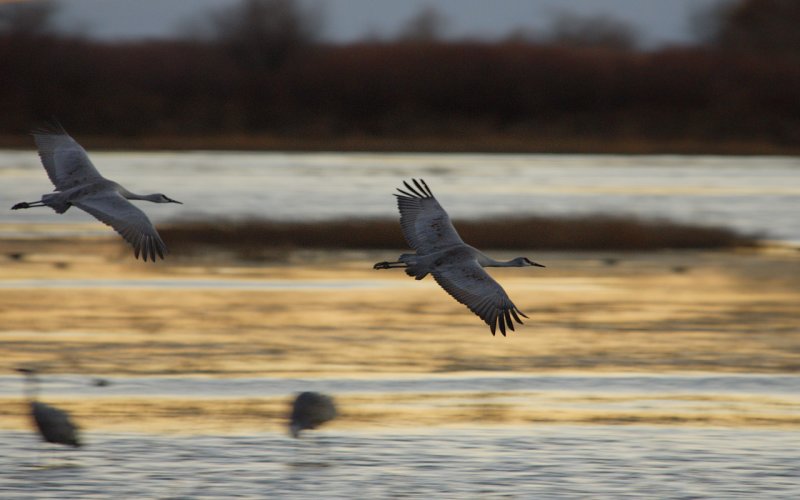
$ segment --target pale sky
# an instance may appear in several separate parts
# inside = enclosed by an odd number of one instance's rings
[[[716,3],[721,0],[302,0],[305,5],[320,5],[325,15],[324,39],[336,41],[349,41],[361,38],[368,33],[389,37],[394,36],[406,21],[425,6],[434,6],[447,20],[446,35],[453,38],[476,37],[489,39],[501,37],[513,30],[521,28],[543,31],[555,14],[566,11],[582,15],[604,14],[629,23],[639,31],[644,45],[649,47],[692,41],[692,35],[688,20],[693,10]],[[239,0],[57,0],[62,5],[58,21],[67,29],[80,31],[90,36],[108,39],[119,39],[149,37],[167,37],[187,20],[198,17],[210,8],[235,4]]]

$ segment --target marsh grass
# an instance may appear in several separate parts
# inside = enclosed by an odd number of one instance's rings
[[[673,249],[713,249],[757,246],[758,239],[752,235],[743,235],[729,229],[686,224],[663,220],[652,220],[615,216],[569,217],[533,217],[458,221],[458,230],[464,240],[479,248],[516,250],[523,249],[550,250],[600,250],[633,251]],[[298,222],[261,219],[245,219],[237,220],[218,219],[172,223],[159,228],[162,236],[176,253],[190,254],[211,248],[230,251],[243,258],[253,258],[275,249],[372,249],[403,248],[407,246],[400,231],[397,221],[392,219],[343,219],[327,221]]]

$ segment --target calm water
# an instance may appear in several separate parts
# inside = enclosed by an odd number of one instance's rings
[[[794,432],[768,430],[582,426],[533,426],[525,428],[421,430],[392,433],[327,432],[300,443],[276,434],[180,437],[122,434],[93,435],[91,446],[77,452],[61,451],[37,454],[37,444],[29,433],[0,432],[4,450],[0,457],[0,495],[4,498],[79,498],[208,499],[231,498],[582,498],[605,499],[636,498],[686,499],[707,498],[800,498],[800,452]]]
[[[392,193],[402,179],[424,177],[454,219],[513,214],[629,214],[727,226],[749,233],[759,233],[769,238],[800,242],[800,218],[795,216],[800,205],[800,157],[768,157],[432,154],[374,154],[326,153],[304,154],[211,152],[118,153],[100,152],[91,154],[94,162],[105,175],[122,183],[132,190],[144,193],[159,191],[186,203],[182,206],[153,204],[146,209],[156,222],[207,216],[253,216],[282,219],[318,219],[347,216],[397,216]],[[0,205],[33,200],[52,189],[34,151],[0,151]],[[67,227],[65,223],[92,222],[92,218],[74,209],[60,218],[50,211],[34,210],[15,212],[0,209],[0,224],[23,224],[2,230],[7,234],[26,234],[36,227],[28,224],[58,223],[47,231],[108,233],[100,224]]]

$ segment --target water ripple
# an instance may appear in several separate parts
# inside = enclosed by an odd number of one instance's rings
[[[588,498],[599,499],[644,498],[678,499],[693,498],[799,498],[800,490],[800,450],[792,444],[796,436],[791,432],[712,429],[669,429],[645,427],[605,427],[599,426],[415,431],[408,433],[328,433],[300,443],[274,434],[234,436],[175,437],[108,434],[98,436],[91,447],[75,452],[43,453],[39,460],[32,437],[24,433],[1,432],[5,452],[0,457],[0,494],[13,499],[72,498],[327,498]]]

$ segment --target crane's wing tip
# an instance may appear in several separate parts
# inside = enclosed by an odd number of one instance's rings
[[[418,198],[433,198],[433,195],[430,189],[424,180],[412,178],[413,187],[408,181],[403,181],[403,184],[410,193],[407,192],[400,188],[396,188],[399,192],[406,196]]]
[[[35,136],[38,135],[68,135],[66,131],[57,118],[53,117],[41,121],[35,128],[31,130],[30,134]]]

